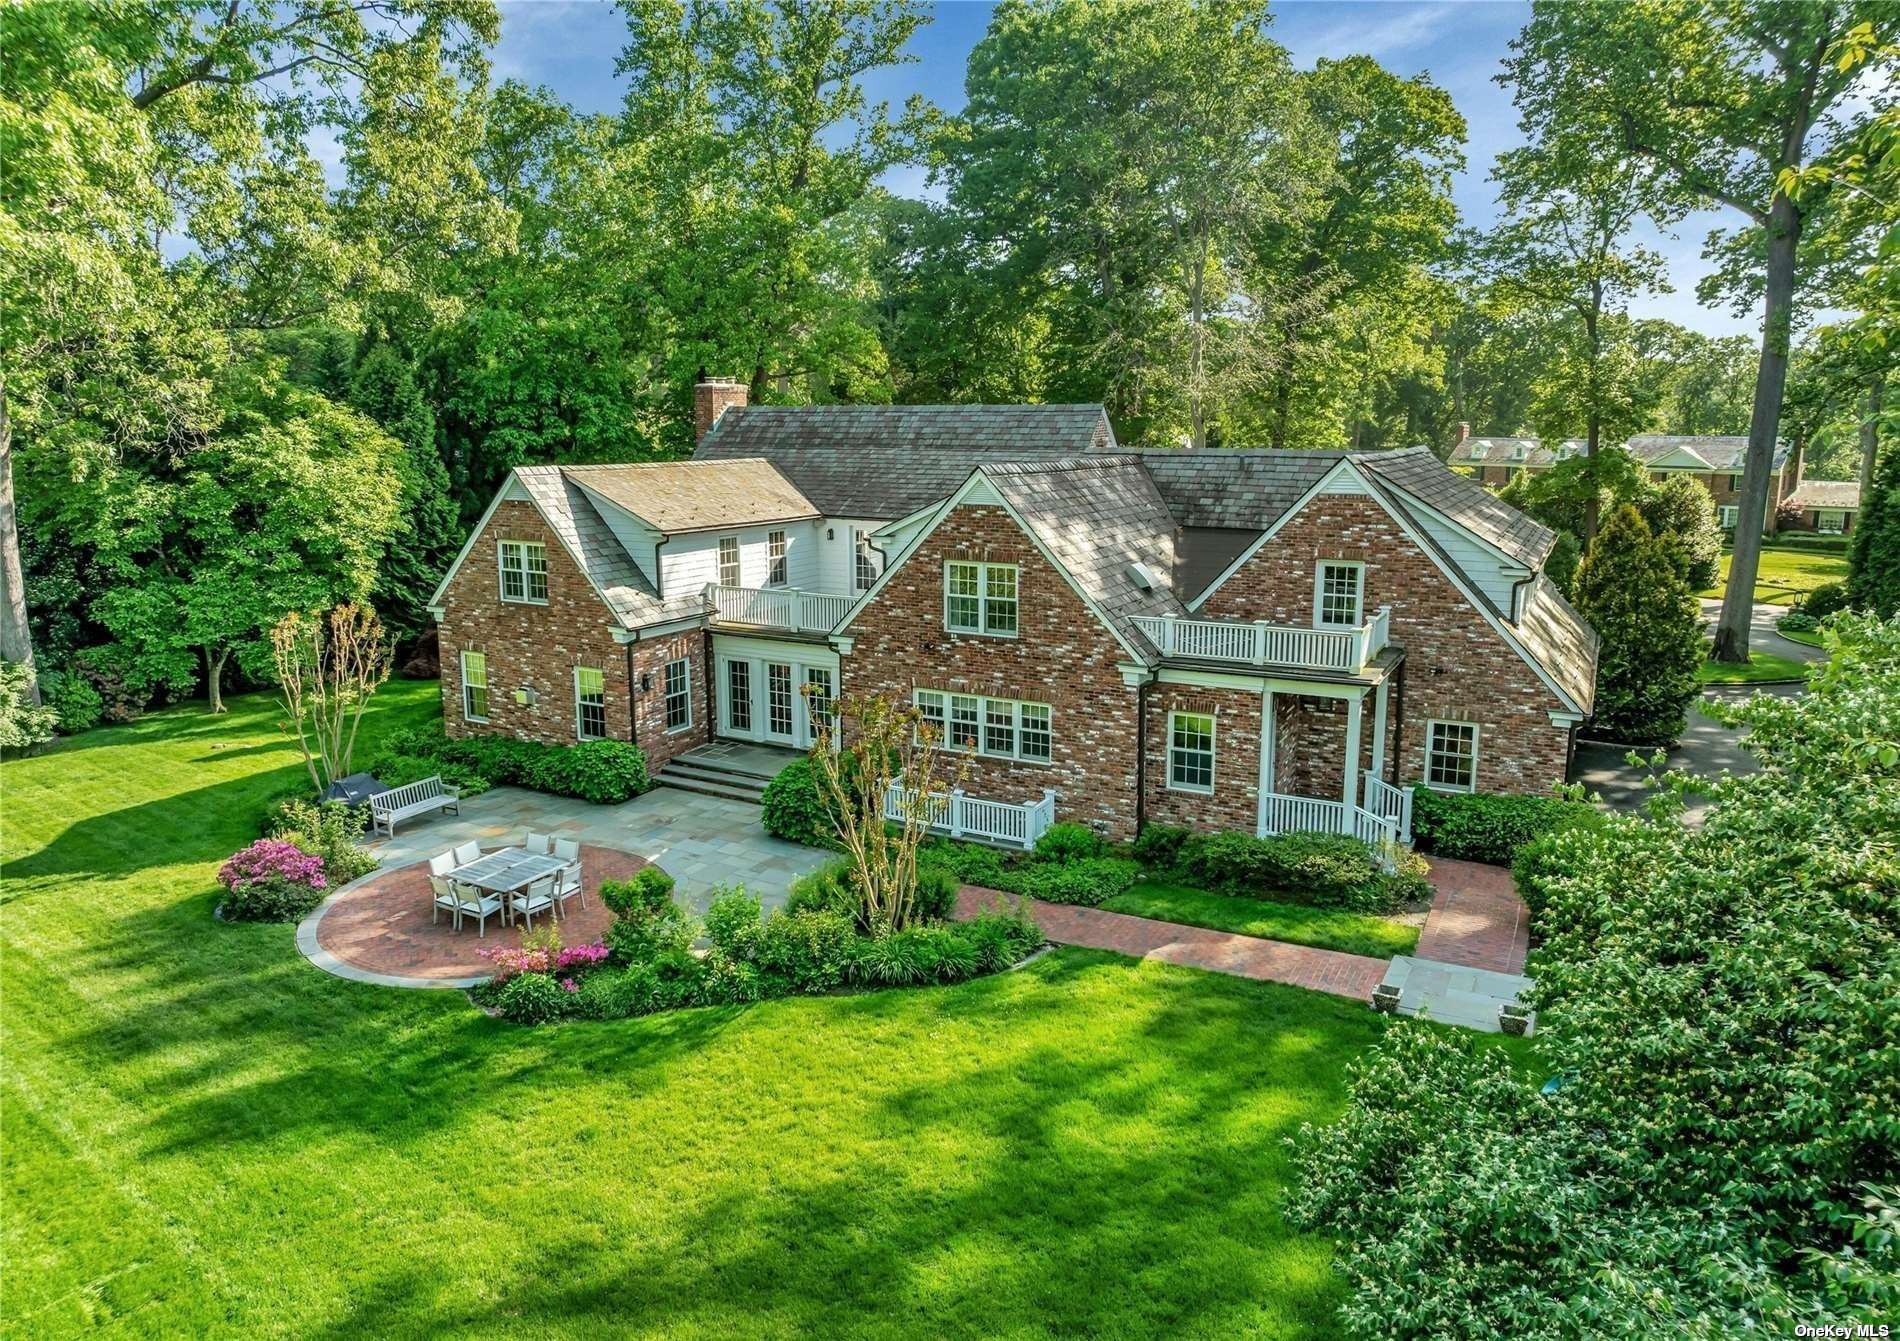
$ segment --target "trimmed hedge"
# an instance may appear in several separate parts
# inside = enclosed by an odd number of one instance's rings
[[[619,804],[651,788],[644,752],[628,741],[593,741],[561,746],[497,736],[476,736],[450,740],[439,726],[392,733],[367,768],[385,785],[396,786],[437,774],[469,796],[499,785],[512,785],[600,804]]]
[[[1354,838],[1321,834],[1289,834],[1263,838],[1235,831],[1189,838],[1180,848],[1179,869],[1194,883],[1209,890],[1246,897],[1268,897],[1321,907],[1386,914],[1429,893],[1422,862],[1408,854],[1401,857],[1396,869],[1388,872],[1375,850]]]
[[[938,839],[926,845],[920,852],[920,868],[939,867],[953,875],[955,881],[1058,903],[1096,906],[1132,887],[1139,877],[1140,864],[1130,858],[1108,855],[1045,858],[1040,843],[1036,854],[1011,854],[977,844]],[[1077,824],[1064,827],[1087,835],[1086,843],[1070,833],[1053,844],[1055,850],[1107,852],[1106,844],[1091,831]]]
[[[1570,826],[1601,824],[1601,813],[1588,802],[1555,796],[1509,796],[1478,793],[1464,794],[1438,792],[1422,785],[1414,786],[1412,826],[1414,845],[1420,851],[1449,858],[1510,866],[1520,848],[1547,833]]]
[[[803,845],[835,850],[839,845],[836,827],[829,807],[821,796],[809,759],[798,759],[787,765],[766,784],[761,799],[761,823],[766,832],[776,837]]]

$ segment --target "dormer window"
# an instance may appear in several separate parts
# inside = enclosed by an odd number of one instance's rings
[[[1363,562],[1321,562],[1317,567],[1315,600],[1316,628],[1358,628],[1363,621]]]
[[[547,562],[545,544],[504,540],[499,542],[500,599],[512,603],[546,604],[548,599]]]
[[[1018,570],[1016,565],[952,561],[945,566],[945,628],[955,633],[1014,638],[1018,630]]]
[[[737,537],[726,536],[718,539],[718,562],[719,584],[723,586],[736,587],[741,585],[740,545]]]

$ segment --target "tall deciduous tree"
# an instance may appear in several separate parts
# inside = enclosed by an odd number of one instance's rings
[[[1859,92],[1878,102],[1892,99],[1891,59],[1865,60],[1868,51],[1884,51],[1900,27],[1900,10],[1879,0],[1827,0],[1764,6],[1748,0],[1635,0],[1614,6],[1543,0],[1515,44],[1510,67],[1526,127],[1540,143],[1569,144],[1580,161],[1594,151],[1633,155],[1655,167],[1659,205],[1722,205],[1738,211],[1763,240],[1763,330],[1735,547],[1714,653],[1724,661],[1746,661],[1761,534],[1795,316],[1796,270],[1803,227],[1815,204],[1788,189],[1816,164],[1838,154],[1852,138],[1850,98]]]

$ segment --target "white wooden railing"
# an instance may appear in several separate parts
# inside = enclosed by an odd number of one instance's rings
[[[1164,616],[1137,616],[1133,622],[1164,656],[1245,663],[1255,666],[1280,665],[1357,674],[1386,647],[1390,638],[1390,607],[1383,607],[1369,620],[1354,629],[1319,629],[1255,622],[1183,619]]]
[[[790,588],[747,588],[710,583],[704,588],[710,615],[717,622],[812,632],[828,632],[843,618],[856,598],[849,595],[813,592]]]
[[[1356,805],[1349,806],[1337,800],[1269,793],[1265,798],[1265,828],[1268,835],[1305,832],[1314,832],[1354,837],[1373,846],[1384,848],[1399,841],[1397,824]]]
[[[1398,840],[1405,843],[1411,843],[1410,825],[1413,796],[1411,790],[1392,786],[1368,771],[1364,772],[1364,809],[1395,826]]]
[[[974,839],[1028,850],[1033,849],[1038,838],[1055,820],[1055,791],[1046,789],[1038,801],[1016,804],[969,796],[959,788],[948,792],[931,792],[924,798],[926,818],[930,828],[958,839]],[[886,820],[902,822],[915,794],[893,782],[887,791],[884,809]]]

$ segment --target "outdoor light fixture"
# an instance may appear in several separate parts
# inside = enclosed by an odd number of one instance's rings
[[[524,685],[516,690],[514,694],[515,701],[518,705],[530,707],[535,706],[537,699],[536,691],[530,686]]]

